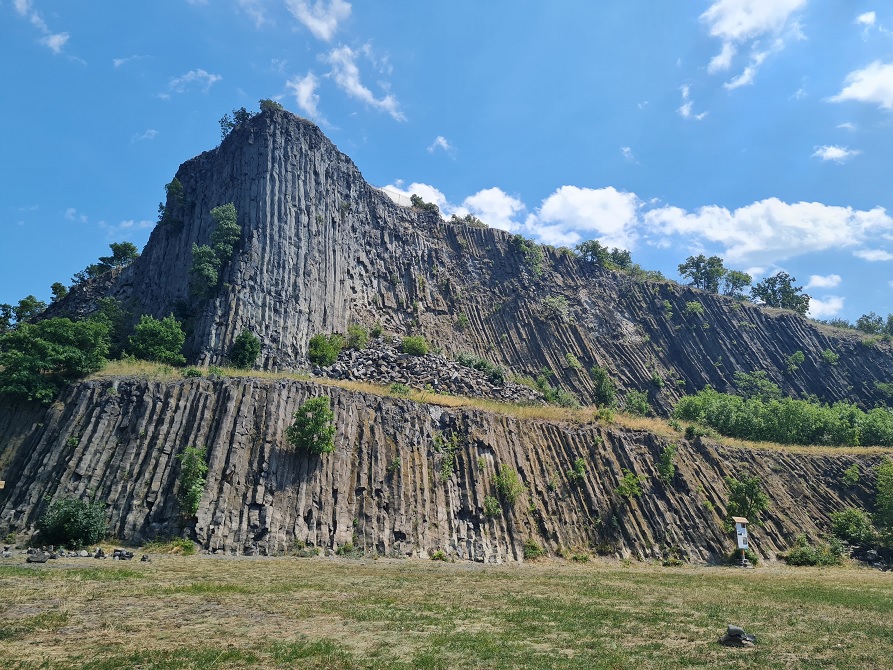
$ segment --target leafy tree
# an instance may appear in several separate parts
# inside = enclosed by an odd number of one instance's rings
[[[832,533],[841,540],[856,545],[870,545],[875,538],[875,534],[871,518],[865,511],[855,508],[848,508],[831,514],[832,527]]]
[[[595,404],[601,407],[614,407],[616,396],[616,389],[607,369],[595,365],[590,370],[590,375],[594,383],[593,398]]]
[[[270,99],[261,99],[259,102],[259,107],[261,112],[278,111],[283,111],[284,107],[278,102],[274,100]]]
[[[65,318],[53,318],[41,321],[35,324],[21,323],[14,329],[0,336],[0,394],[50,403],[69,382],[98,370],[104,365],[109,347],[108,325],[98,320],[75,321]]]
[[[85,546],[96,544],[106,536],[108,527],[105,507],[102,503],[63,497],[52,502],[47,511],[37,522],[37,526],[41,533],[41,540],[47,544],[60,545],[76,549]]]
[[[192,295],[200,297],[209,297],[218,284],[219,278],[219,265],[213,249],[208,245],[199,245],[193,242],[192,253],[193,259],[190,268],[190,277],[189,288]]]
[[[893,459],[886,457],[882,463],[875,467],[876,477],[876,500],[874,518],[875,525],[889,537],[893,537]]]
[[[747,518],[751,523],[759,524],[759,515],[769,508],[769,498],[762,489],[761,481],[755,476],[750,477],[744,477],[740,480],[730,477],[725,477],[725,483],[729,490],[729,497],[726,507],[729,518],[735,516]]]
[[[142,315],[139,323],[135,326],[133,335],[129,337],[130,351],[136,358],[172,365],[184,365],[186,361],[182,353],[182,348],[185,341],[185,335],[179,322],[172,314],[160,320],[148,315]]]
[[[665,484],[671,484],[675,476],[676,471],[674,461],[678,448],[677,444],[672,443],[668,443],[661,452],[657,465],[659,479]]]
[[[211,209],[210,214],[215,223],[215,227],[211,235],[211,244],[220,267],[224,264],[231,259],[241,236],[241,229],[237,222],[237,212],[232,202]]]
[[[176,457],[180,462],[180,470],[179,479],[180,489],[178,495],[182,516],[186,518],[194,517],[197,513],[206,483],[205,476],[208,470],[208,466],[205,460],[207,451],[203,448],[187,447],[184,452]]]
[[[628,499],[641,496],[643,492],[642,487],[648,479],[642,475],[635,475],[630,469],[622,468],[622,476],[618,485],[614,492],[615,494]]]
[[[884,318],[872,311],[867,314],[860,316],[855,323],[855,328],[858,330],[868,334],[875,335],[880,334],[884,332],[885,324]]]
[[[190,291],[193,296],[202,297],[210,297],[218,285],[220,278],[220,271],[232,258],[241,236],[241,229],[237,222],[237,213],[232,202],[213,208],[210,213],[215,225],[211,235],[210,245],[200,245],[193,243],[192,251],[193,261],[190,270]]]
[[[803,316],[808,312],[810,296],[802,293],[802,287],[794,286],[795,278],[784,272],[779,272],[756,284],[751,291],[751,299],[755,302],[760,301],[767,306],[792,310]]]
[[[254,115],[244,107],[232,110],[232,116],[225,114],[219,121],[221,132],[221,141],[225,139],[237,126],[250,120]]]
[[[326,367],[333,364],[337,359],[338,355],[345,345],[344,339],[341,335],[336,333],[328,336],[321,334],[314,335],[309,341],[308,352],[308,358],[311,363],[322,367]]]
[[[626,412],[635,416],[646,417],[650,412],[650,407],[647,393],[635,390],[628,391],[624,400],[624,408]]]
[[[440,211],[438,206],[434,203],[429,203],[424,201],[420,196],[413,194],[410,199],[413,207],[420,209],[424,211],[428,211],[433,212],[439,214]]]
[[[19,301],[17,305],[12,308],[13,314],[17,323],[21,323],[27,321],[45,311],[47,306],[45,302],[38,300],[34,295],[29,295]]]
[[[854,463],[845,469],[841,481],[843,485],[849,488],[854,486],[859,482],[860,476],[860,469],[858,464]]]
[[[184,190],[181,182],[176,177],[164,187],[166,192],[167,202],[174,206],[183,206],[185,202]],[[170,208],[167,203],[161,202],[158,206],[159,215],[158,220],[159,225],[177,224],[181,222],[174,219]]]
[[[750,288],[752,283],[752,277],[747,273],[735,270],[729,270],[723,278],[723,294],[738,299],[743,299],[745,296],[744,291]]]
[[[596,240],[590,240],[581,243],[575,246],[575,250],[579,258],[586,263],[601,267],[606,267],[610,262],[610,252],[608,248]]]
[[[247,330],[243,330],[236,338],[230,350],[229,357],[230,362],[236,367],[242,369],[252,369],[261,351],[261,344],[259,339]]]
[[[51,285],[52,301],[50,302],[54,303],[58,302],[66,297],[69,291],[69,290],[65,285],[60,282],[55,282]]]
[[[293,424],[286,428],[286,437],[290,443],[313,454],[320,455],[333,452],[335,448],[334,441],[336,430],[334,423],[334,413],[330,408],[329,397],[319,396],[308,400],[298,407],[293,416]]]
[[[739,371],[734,373],[734,382],[740,394],[745,398],[756,398],[765,402],[782,398],[782,393],[778,385],[771,381],[765,371],[756,371],[752,373],[746,373]]]
[[[422,336],[407,336],[402,339],[401,346],[401,351],[404,353],[415,356],[421,356],[427,354],[429,350],[429,346],[427,340]]]
[[[526,490],[517,472],[507,465],[502,464],[493,479],[494,487],[503,501],[512,506],[523,493]]]
[[[109,331],[109,350],[108,357],[113,358],[119,358],[125,351],[129,343],[128,337],[131,330],[132,313],[122,308],[119,300],[111,297],[98,298],[97,304],[98,308],[91,318],[106,323]]]
[[[138,249],[132,242],[122,242],[118,243],[112,243],[109,245],[113,255],[98,258],[100,263],[110,268],[115,268],[127,266],[139,257]]]
[[[14,318],[12,305],[3,302],[0,306],[0,334],[7,332],[12,327]]]
[[[718,293],[720,281],[728,272],[723,265],[723,260],[717,256],[706,257],[701,255],[688,257],[685,262],[678,266],[678,271],[681,276],[689,279],[689,284],[697,288],[714,293]]]
[[[348,328],[347,346],[351,348],[360,350],[366,347],[369,337],[369,330],[359,324],[350,324]]]

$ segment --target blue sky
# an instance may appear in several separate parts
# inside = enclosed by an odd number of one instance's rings
[[[813,296],[812,315],[819,318],[893,312],[893,5],[876,1],[771,0],[550,2],[347,2],[343,0],[165,0],[149,3],[0,0],[2,165],[0,175],[0,302],[14,303],[30,292],[48,301],[50,283],[64,281],[108,251],[109,242],[127,240],[144,246],[156,218],[158,202],[180,163],[219,144],[219,117],[268,97],[318,124],[372,184],[421,195],[448,214],[472,212],[491,225],[561,246],[592,238],[630,249],[639,264],[679,280],[676,268],[691,253],[719,254],[732,269],[748,270],[758,279],[785,269]]]

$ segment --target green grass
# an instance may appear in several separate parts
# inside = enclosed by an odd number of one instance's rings
[[[0,570],[0,668],[90,667],[95,668],[454,668],[850,668],[862,670],[887,667],[893,654],[893,582],[886,573],[855,568],[793,568],[775,564],[749,571],[687,566],[676,568],[596,559],[584,564],[546,559],[536,564],[497,566],[425,561],[161,556],[131,569],[141,578],[73,580],[70,575],[85,572],[63,562],[42,570],[7,566]],[[754,649],[727,649],[716,643],[730,622],[758,635]],[[86,572],[117,574],[119,569],[105,563]]]

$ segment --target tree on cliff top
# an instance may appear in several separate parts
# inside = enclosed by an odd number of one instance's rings
[[[795,278],[784,272],[779,272],[755,285],[752,290],[752,300],[761,302],[767,306],[792,310],[804,317],[809,309],[810,296],[802,293],[802,287],[794,286]]]
[[[138,358],[171,365],[181,365],[186,362],[182,352],[185,336],[179,322],[171,315],[160,320],[148,315],[142,315],[140,323],[135,326],[133,335],[129,338],[131,353]]]
[[[685,262],[678,266],[679,275],[689,279],[689,284],[697,288],[714,293],[718,293],[720,281],[728,272],[719,256],[712,256],[708,258],[702,254],[688,257]]]

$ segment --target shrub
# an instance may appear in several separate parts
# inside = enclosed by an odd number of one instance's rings
[[[568,300],[563,296],[548,296],[541,301],[547,315],[558,320],[563,323],[573,323],[574,320],[570,313],[570,306]]]
[[[786,367],[788,373],[792,373],[799,369],[799,367],[805,362],[805,356],[802,351],[798,350],[786,358]]]
[[[630,390],[627,394],[624,400],[624,408],[627,413],[637,416],[646,417],[650,412],[650,407],[647,394],[636,390]]]
[[[834,366],[838,365],[840,357],[839,355],[829,348],[823,350],[821,354],[823,360],[830,365]]]
[[[848,508],[831,514],[833,536],[843,541],[857,545],[869,545],[875,540],[875,533],[870,516],[864,510],[853,508]]]
[[[858,464],[855,463],[845,469],[841,481],[843,485],[849,488],[855,486],[858,482],[860,478],[860,470]]]
[[[691,301],[686,303],[685,312],[686,316],[702,316],[704,312],[703,305],[699,302],[695,301]]]
[[[431,560],[436,561],[447,561],[447,557],[444,551],[440,550],[435,550],[431,555]]]
[[[94,544],[103,539],[107,532],[107,520],[104,504],[71,498],[61,498],[52,502],[46,512],[37,522],[37,526],[41,533],[41,540],[47,544],[59,545],[76,548]]]
[[[523,556],[525,560],[534,560],[541,557],[545,554],[544,550],[532,539],[527,539],[523,545]]]
[[[530,267],[532,273],[536,278],[542,275],[545,256],[542,247],[533,241],[525,239],[522,235],[516,234],[511,239],[511,243],[518,251],[522,253],[526,264]]]
[[[308,358],[310,362],[321,367],[326,367],[332,365],[337,359],[338,355],[344,346],[344,338],[339,334],[332,334],[327,336],[322,334],[317,334],[310,338],[308,349]]]
[[[725,563],[730,564],[736,564],[740,562],[742,555],[753,565],[757,565],[759,561],[759,555],[751,549],[742,550],[736,549],[725,557]]]
[[[370,331],[370,336],[374,338],[382,337],[383,332],[383,328],[380,322],[377,322]]]
[[[888,456],[881,464],[875,467],[876,477],[876,498],[874,520],[879,529],[893,536],[893,461]]]
[[[469,324],[469,317],[463,312],[458,315],[455,322],[456,328],[461,331],[465,329]]]
[[[519,477],[518,473],[507,465],[503,464],[499,469],[498,473],[494,477],[494,487],[503,501],[512,506],[525,490],[525,488]]]
[[[392,394],[398,396],[405,397],[409,395],[411,391],[410,387],[404,384],[395,382],[390,385],[389,389]]]
[[[675,468],[674,459],[678,448],[676,444],[670,443],[663,448],[657,464],[658,475],[660,480],[665,484],[670,484],[673,480],[675,476]]]
[[[193,367],[188,367],[182,370],[182,374],[184,378],[199,378],[203,376],[202,372],[199,368]]]
[[[483,503],[483,511],[485,516],[490,517],[494,517],[502,514],[502,509],[499,500],[492,496],[485,496]]]
[[[798,566],[822,566],[839,565],[842,561],[842,548],[839,543],[812,545],[804,534],[800,534],[796,540],[795,547],[790,550],[782,557],[789,565]]]
[[[628,469],[622,468],[622,476],[619,485],[615,490],[615,494],[629,499],[641,496],[643,492],[642,487],[647,480],[646,476],[636,475]]]
[[[364,349],[369,339],[369,333],[366,328],[358,324],[352,324],[348,326],[347,347],[354,349]]]
[[[578,371],[583,370],[583,366],[575,355],[569,352],[564,356],[566,366],[570,369]]]
[[[184,538],[173,538],[169,539],[157,539],[146,543],[142,546],[142,550],[146,553],[168,554],[188,556],[196,554],[196,545],[191,541]]]
[[[401,352],[411,355],[418,356],[426,355],[429,350],[429,346],[426,340],[423,336],[408,336],[403,338],[401,345]]]
[[[615,402],[616,390],[607,370],[596,365],[590,369],[590,375],[594,383],[593,399],[598,406],[603,407],[613,407]]]
[[[206,482],[205,477],[208,467],[205,461],[206,452],[204,448],[188,447],[177,458],[180,462],[180,469],[179,482],[180,488],[178,497],[182,515],[186,518],[194,517],[198,511]]]
[[[586,465],[585,461],[582,457],[578,457],[574,462],[573,468],[567,471],[567,476],[569,481],[574,484],[579,484],[585,478],[586,472]]]
[[[494,364],[482,358],[479,358],[471,354],[459,353],[456,357],[456,361],[463,366],[481,371],[486,375],[491,384],[495,386],[503,386],[505,383],[505,370],[501,367]]]
[[[329,397],[319,396],[306,401],[294,412],[292,425],[286,428],[286,437],[290,443],[313,454],[320,455],[333,452],[335,448],[334,441],[336,430],[334,423],[334,413],[330,408]]]
[[[133,335],[129,337],[130,353],[137,358],[172,365],[183,365],[186,361],[182,353],[182,348],[185,341],[185,336],[180,323],[172,314],[160,320],[148,315],[142,315],[139,323],[135,326]]]
[[[261,344],[259,339],[247,330],[243,330],[236,338],[230,350],[229,357],[230,362],[236,367],[242,369],[252,369],[261,351]]]

